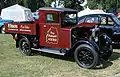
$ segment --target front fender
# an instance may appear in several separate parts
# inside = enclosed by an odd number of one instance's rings
[[[100,51],[99,47],[95,42],[86,40],[80,40],[74,44],[70,50],[72,51],[76,51],[75,50],[78,46],[82,44],[86,44],[92,46],[98,53]]]

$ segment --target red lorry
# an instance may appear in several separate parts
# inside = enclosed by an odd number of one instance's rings
[[[78,25],[77,24],[77,11],[72,9],[64,8],[40,8],[39,11],[39,19],[38,21],[22,22],[17,22],[9,23],[5,25],[5,32],[11,34],[15,40],[16,42],[16,47],[20,49],[20,52],[24,55],[31,55],[33,49],[34,50],[44,52],[51,53],[59,55],[66,55],[71,54],[74,56],[75,60],[80,67],[85,68],[92,68],[98,65],[98,63],[99,65],[101,60],[107,60],[110,56],[112,54],[111,39],[105,35],[104,34],[100,35],[99,34],[99,29],[98,31],[96,27],[90,28],[92,27],[82,27]]]

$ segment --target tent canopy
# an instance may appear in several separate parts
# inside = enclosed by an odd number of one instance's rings
[[[85,10],[78,12],[78,17],[85,16],[83,15],[95,14],[103,14],[106,13],[102,10],[97,10],[99,9],[95,10],[92,10],[88,8],[85,9]]]
[[[1,17],[3,19],[7,19],[12,20],[16,22],[25,21],[32,21],[33,19],[32,14],[30,9],[24,7],[17,4],[3,9],[2,8]]]

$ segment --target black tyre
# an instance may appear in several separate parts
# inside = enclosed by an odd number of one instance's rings
[[[19,47],[20,51],[23,55],[30,56],[32,52],[31,53],[31,48],[29,40],[26,38],[21,38],[19,42]]]
[[[98,53],[94,50],[95,49],[90,46],[86,44],[81,44],[83,45],[78,46],[75,51],[74,54],[74,56],[75,60],[80,67],[85,68],[94,68],[98,63],[98,59],[99,61]]]

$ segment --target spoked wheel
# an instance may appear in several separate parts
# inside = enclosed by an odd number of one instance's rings
[[[85,44],[81,44],[83,45],[78,46],[75,51],[74,54],[74,56],[75,60],[80,67],[85,68],[94,68],[98,63],[98,53],[94,50],[95,49],[90,46]]]
[[[31,48],[29,40],[25,38],[22,38],[19,42],[19,46],[20,52],[24,55],[28,56],[31,55]]]
[[[5,34],[5,29],[4,25],[1,29],[1,33],[4,34]]]

